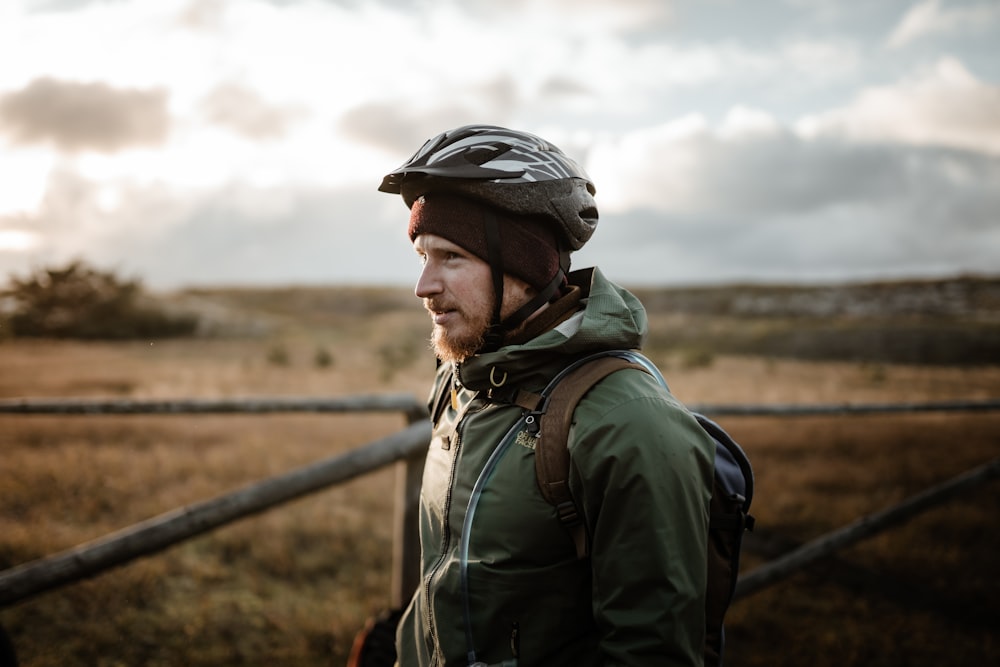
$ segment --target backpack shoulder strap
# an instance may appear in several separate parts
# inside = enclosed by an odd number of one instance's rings
[[[568,436],[576,405],[585,394],[602,379],[616,371],[629,368],[647,371],[644,367],[617,356],[604,356],[585,363],[572,370],[558,381],[547,396],[543,405],[535,451],[535,467],[538,486],[543,496],[551,504],[556,507],[560,521],[571,531],[579,558],[587,556],[586,536],[583,524],[569,491],[568,483],[569,463]]]

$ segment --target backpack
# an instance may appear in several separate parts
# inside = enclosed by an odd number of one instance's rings
[[[743,533],[753,529],[754,519],[749,513],[754,487],[752,467],[746,453],[719,425],[701,414],[693,413],[698,423],[715,443],[715,464],[708,536],[707,564],[705,666],[721,666],[725,640],[723,621],[735,593]],[[617,370],[631,368],[650,373],[666,389],[667,384],[653,363],[637,352],[629,350],[612,350],[595,354],[577,361],[558,374],[541,394],[542,399],[529,420],[530,427],[536,434],[535,463],[538,486],[546,500],[556,507],[560,520],[573,536],[579,558],[587,557],[587,548],[585,530],[568,490],[569,456],[567,440],[576,404],[598,381]]]

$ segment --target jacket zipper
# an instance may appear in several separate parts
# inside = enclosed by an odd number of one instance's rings
[[[447,557],[450,543],[450,514],[455,476],[457,469],[458,459],[462,444],[460,429],[461,423],[456,425],[454,442],[452,446],[452,459],[447,491],[443,513],[444,519],[442,534],[442,542],[439,556],[433,567],[424,580],[424,594],[426,602],[425,625],[425,635],[431,642],[429,648],[432,655],[432,665],[438,665],[440,643],[437,634],[433,608],[432,585],[434,579]]]
[[[433,580],[439,574],[441,566],[447,558],[450,545],[451,530],[450,525],[450,513],[459,457],[462,447],[462,429],[467,415],[466,411],[476,399],[475,394],[470,399],[457,420],[454,431],[454,442],[452,446],[452,459],[448,482],[448,490],[445,498],[442,543],[439,557],[424,580],[424,594],[426,602],[425,625],[425,632],[432,645],[428,647],[432,655],[432,665],[439,665],[440,651],[440,642],[437,634],[431,594]],[[456,391],[461,385],[458,380],[458,371],[456,367],[452,380],[452,390]]]

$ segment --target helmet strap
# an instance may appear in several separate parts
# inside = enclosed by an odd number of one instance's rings
[[[543,305],[551,300],[558,292],[565,280],[565,275],[560,268],[547,286],[539,291],[535,296],[507,318],[503,323],[505,333],[512,330],[521,324]]]
[[[559,257],[559,262],[561,271],[564,275],[568,275],[570,271],[571,261],[571,252],[563,247],[564,248],[560,248]]]
[[[558,292],[565,280],[565,270],[560,268],[550,282],[533,297],[505,320],[501,320],[503,302],[504,284],[499,227],[496,217],[493,212],[487,210],[485,217],[485,226],[488,254],[494,293],[494,307],[490,325],[484,336],[484,344],[479,352],[492,352],[500,348],[507,334],[526,320],[540,307],[551,300]]]
[[[500,348],[506,332],[501,320],[504,285],[499,226],[495,214],[487,209],[485,216],[485,228],[487,245],[494,295],[494,306],[490,325],[485,335],[484,345],[481,351],[493,351]]]

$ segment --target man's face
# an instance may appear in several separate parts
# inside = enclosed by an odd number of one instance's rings
[[[423,267],[415,288],[415,295],[422,299],[433,320],[432,345],[438,357],[444,361],[461,361],[472,355],[483,346],[485,334],[490,324],[493,308],[493,288],[491,270],[486,262],[461,247],[437,235],[421,233],[414,241],[414,248],[421,259]],[[527,300],[530,289],[525,282],[505,274],[504,304],[502,316],[506,316]]]

